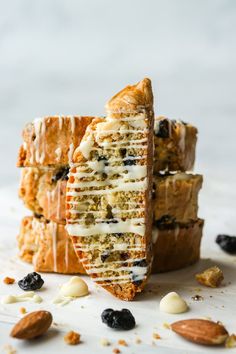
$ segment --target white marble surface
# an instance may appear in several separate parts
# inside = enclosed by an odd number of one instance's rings
[[[45,282],[44,288],[38,292],[43,298],[42,304],[22,303],[6,305],[1,304],[1,300],[4,295],[23,293],[16,284],[10,286],[3,284],[2,279],[6,276],[11,276],[18,280],[32,270],[31,266],[23,263],[16,256],[17,252],[15,238],[18,231],[20,220],[25,211],[16,196],[17,185],[0,190],[2,198],[0,204],[2,211],[0,215],[0,308],[0,353],[9,353],[2,351],[6,344],[10,344],[17,350],[17,354],[66,353],[112,353],[112,349],[116,347],[118,339],[125,339],[129,344],[128,348],[119,347],[124,354],[160,353],[167,354],[221,353],[225,351],[221,348],[214,349],[195,345],[180,338],[169,330],[162,327],[164,323],[172,323],[180,319],[210,317],[215,321],[222,321],[230,333],[235,332],[235,317],[231,315],[235,312],[236,282],[235,276],[236,268],[236,257],[225,255],[211,239],[218,231],[218,224],[208,223],[203,246],[201,261],[194,266],[178,271],[152,276],[144,293],[137,297],[134,302],[128,303],[116,299],[103,290],[96,287],[87,277],[83,277],[90,288],[90,295],[79,299],[62,308],[52,304],[52,300],[57,294],[60,285],[67,281],[70,276],[47,274],[42,275]],[[9,337],[9,333],[12,327],[20,318],[19,309],[22,305],[29,311],[44,309],[51,311],[57,324],[48,332],[47,336],[35,341],[27,342],[16,340]],[[105,308],[113,308],[118,309],[127,308],[131,310],[136,319],[137,325],[135,329],[128,332],[117,332],[108,328],[101,322],[100,315]],[[176,291],[184,297],[190,307],[187,313],[179,315],[168,315],[159,311],[159,300],[170,291]],[[194,279],[194,274],[206,268],[216,264],[221,267],[225,276],[223,286],[217,289],[210,289],[198,285]],[[76,347],[68,347],[63,340],[64,334],[71,329],[76,330],[82,335],[83,343]],[[221,224],[227,225],[228,216],[222,207],[218,211],[221,215]],[[107,338],[112,343],[110,347],[103,347],[99,344],[101,338]],[[205,299],[200,302],[194,302],[191,297],[196,294],[200,294]],[[152,335],[155,331],[163,338],[152,344]],[[204,212],[207,220],[212,217],[212,212],[209,207]],[[142,339],[142,344],[135,344],[135,339],[138,335]]]

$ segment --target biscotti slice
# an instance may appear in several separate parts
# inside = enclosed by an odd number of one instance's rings
[[[68,165],[75,149],[80,143],[86,129],[93,119],[93,117],[69,116],[53,116],[49,117],[45,117],[36,119],[31,123],[27,124],[22,133],[23,141],[23,145],[20,147],[18,155],[17,166],[20,167],[55,166],[55,165],[59,166]]]
[[[194,166],[197,137],[198,132],[196,128],[190,124],[181,121],[171,120],[165,117],[159,117],[155,119],[154,132],[154,143],[155,147],[154,152],[154,172],[156,173],[162,171],[192,171]]]
[[[153,98],[150,79],[144,79],[136,85],[126,87],[109,101],[107,105],[107,117],[94,120],[87,129],[80,145],[76,150],[73,157],[75,166],[71,168],[67,185],[67,229],[73,241],[77,254],[87,272],[97,283],[117,297],[124,300],[132,300],[137,293],[142,291],[144,287],[150,272],[152,256],[151,247],[152,213],[152,172],[153,150]]]
[[[35,271],[44,272],[53,272],[67,274],[74,274],[76,273],[85,274],[82,264],[78,260],[71,241],[68,235],[64,225],[49,221],[42,217],[36,217],[30,216],[22,219],[20,231],[18,238],[18,246],[20,251],[19,255],[22,260],[32,262]]]
[[[153,229],[153,247],[154,259],[152,269],[152,273],[171,271],[186,267],[198,261],[200,257],[200,248],[204,221],[198,218],[197,220],[186,224],[179,224],[175,223],[171,224],[161,224]]]
[[[43,215],[46,219],[51,220],[57,223],[65,224],[65,214],[66,192],[66,185],[68,177],[69,167],[41,168],[26,167],[21,170],[21,179],[19,189],[19,196],[23,201],[26,207],[31,210],[36,214]]]
[[[203,179],[201,175],[197,175],[182,173],[174,173],[176,174],[153,175],[153,183],[154,189],[153,193],[154,213],[154,225],[158,225],[164,221],[166,223],[171,223],[175,222],[180,223],[188,223],[197,219],[198,207],[198,195],[201,188]]]

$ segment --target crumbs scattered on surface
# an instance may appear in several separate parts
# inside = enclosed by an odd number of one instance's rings
[[[197,301],[203,301],[204,300],[203,296],[197,294],[193,296],[192,295],[192,300]]]
[[[135,340],[136,345],[137,344],[141,344],[142,341],[140,337],[136,337]]]
[[[161,339],[160,335],[157,333],[153,333],[152,335],[153,339],[159,340],[160,339]]]
[[[121,352],[118,348],[114,348],[113,351],[114,354],[120,354]]]
[[[100,344],[103,346],[110,346],[111,344],[109,340],[105,338],[101,338],[100,340]]]
[[[72,331],[68,332],[64,337],[64,341],[68,344],[71,345],[76,345],[80,343],[80,337],[81,337],[79,333]]]
[[[19,310],[22,315],[25,314],[26,314],[27,311],[26,310],[24,307],[20,307],[20,309]]]
[[[118,340],[118,345],[124,346],[128,346],[128,345],[126,341],[122,339]]]
[[[163,327],[166,329],[171,329],[171,326],[167,323],[163,323]]]
[[[15,283],[15,279],[10,277],[5,277],[3,280],[4,283],[8,285],[14,284]]]
[[[229,338],[226,339],[225,346],[227,348],[235,348],[236,346],[236,335],[234,334],[231,335],[227,337]]]
[[[218,266],[214,266],[205,270],[201,273],[195,275],[196,280],[201,284],[208,287],[215,288],[220,286],[224,278],[223,272],[222,271]]]

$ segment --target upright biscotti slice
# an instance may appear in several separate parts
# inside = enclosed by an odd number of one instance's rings
[[[71,159],[75,149],[80,143],[86,129],[93,119],[93,117],[69,116],[52,116],[35,119],[32,123],[27,124],[22,134],[23,140],[23,144],[19,150],[17,164],[18,167],[34,167],[67,165]]]
[[[77,254],[87,272],[97,283],[117,297],[124,300],[132,300],[137,293],[142,291],[150,273],[152,257],[151,246],[152,216],[152,175],[153,153],[153,98],[150,79],[144,79],[136,85],[126,87],[109,101],[107,105],[107,117],[94,120],[87,129],[80,145],[76,150],[73,158],[75,166],[71,168],[67,185],[67,229],[73,241]]]
[[[165,117],[159,117],[155,119],[154,138],[154,143],[155,147],[154,154],[154,173],[157,173],[161,171],[181,171],[183,172],[192,170],[194,166],[197,137],[198,132],[196,128],[190,124],[181,121],[171,120]]]
[[[69,237],[64,225],[49,221],[42,217],[27,216],[22,219],[20,231],[18,238],[19,255],[21,259],[27,262],[32,262],[35,271],[44,272],[53,272],[67,274],[77,274],[75,273],[85,274],[82,264],[78,260],[76,255],[70,238]]]

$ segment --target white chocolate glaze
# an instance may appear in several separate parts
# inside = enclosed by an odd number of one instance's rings
[[[14,303],[21,302],[29,301],[37,303],[41,303],[43,300],[40,296],[33,291],[29,291],[19,295],[9,295],[2,298],[2,303],[5,304],[10,304]]]
[[[144,236],[146,228],[144,215],[145,205],[139,200],[144,200],[144,194],[147,189],[147,138],[148,128],[145,114],[136,116],[126,117],[119,119],[108,117],[100,122],[93,128],[88,127],[87,132],[78,149],[86,161],[73,164],[73,171],[69,176],[69,181],[67,185],[68,208],[67,229],[69,235],[81,237],[103,236],[117,234],[124,235],[130,233],[132,241],[127,237],[127,242],[114,241],[109,243],[109,252],[137,251],[142,252],[146,250],[145,244],[134,244],[134,235]],[[142,253],[126,260],[91,262],[85,255],[82,261],[88,274],[96,277],[95,281],[100,282],[107,281],[111,284],[141,281],[147,276],[149,265],[145,265],[146,258],[142,258]],[[99,244],[78,242],[74,245],[76,250],[84,252],[92,252],[100,248]],[[96,197],[101,205],[101,210],[97,209],[93,212],[93,204]],[[115,196],[118,192],[125,196],[122,204],[118,202]],[[109,206],[112,218],[105,216],[104,206]],[[86,214],[88,218],[88,224],[83,221]],[[134,200],[130,195],[131,191],[134,195]]]

